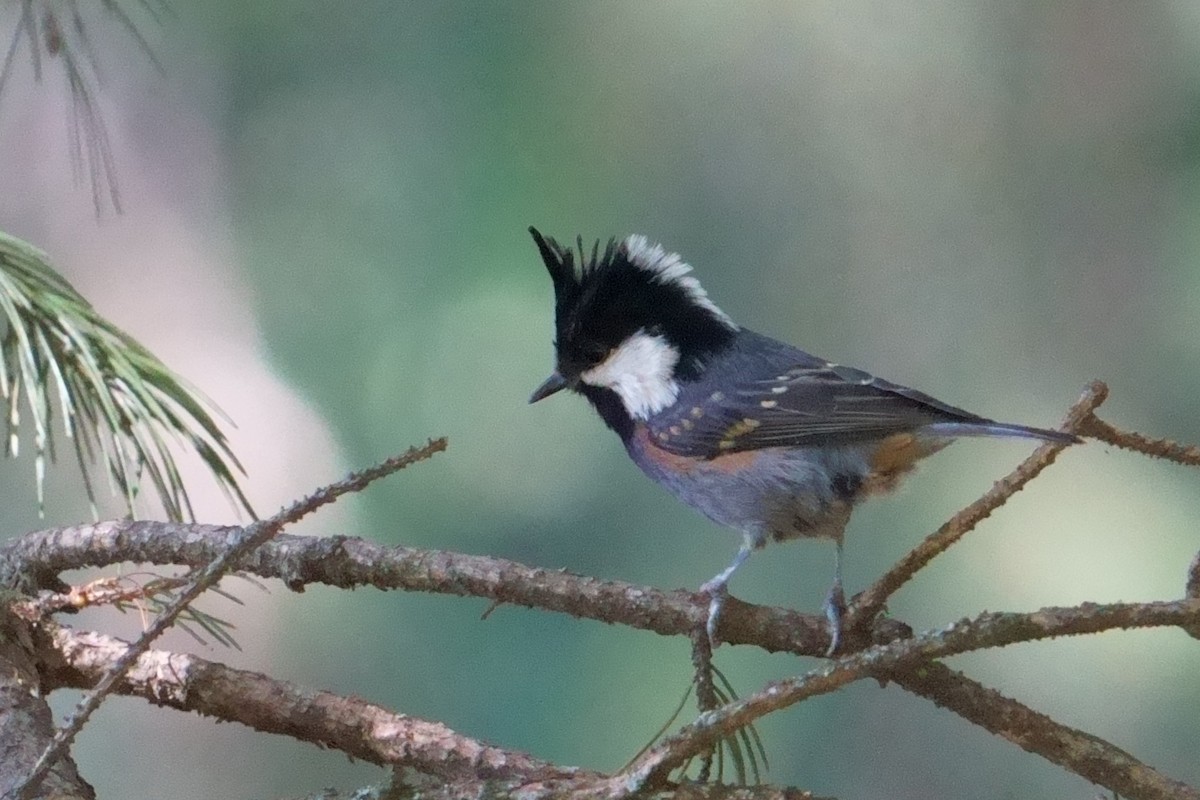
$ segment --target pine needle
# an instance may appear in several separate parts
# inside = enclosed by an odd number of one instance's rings
[[[17,456],[20,432],[32,429],[39,512],[44,514],[45,463],[55,461],[54,415],[61,416],[61,433],[70,441],[95,515],[94,473],[98,459],[114,491],[123,497],[129,514],[136,515],[135,504],[145,480],[153,487],[169,519],[180,521],[193,519],[192,505],[174,458],[172,445],[195,452],[238,510],[255,516],[238,480],[244,473],[215,419],[216,407],[131,337],[99,315],[85,299],[51,267],[45,255],[27,243],[0,232],[0,315],[6,327],[0,342],[0,400],[7,411],[8,455]]]

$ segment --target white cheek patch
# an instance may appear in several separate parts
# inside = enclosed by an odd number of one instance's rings
[[[581,374],[581,380],[591,385],[613,389],[620,397],[627,411],[633,417],[643,419],[673,403],[679,392],[679,387],[674,378],[675,367],[679,359],[679,352],[664,337],[648,334],[644,331],[638,331],[610,353],[604,361]]]

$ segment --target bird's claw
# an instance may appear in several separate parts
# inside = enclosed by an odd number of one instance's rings
[[[832,657],[841,644],[842,624],[847,608],[844,593],[840,582],[835,582],[831,587],[824,604],[825,613],[829,624],[830,644],[825,653],[826,657]]]
[[[709,596],[710,599],[705,627],[711,649],[715,650],[719,644],[717,633],[721,611],[722,611],[728,594],[728,587],[726,581],[714,580],[706,583],[700,587],[700,592]]]

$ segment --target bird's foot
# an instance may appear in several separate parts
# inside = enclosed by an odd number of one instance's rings
[[[705,627],[711,649],[715,650],[720,642],[717,633],[720,618],[728,593],[727,581],[718,577],[700,586],[700,592],[709,596],[710,600]]]
[[[841,582],[837,581],[831,587],[824,604],[824,610],[829,624],[830,644],[826,652],[826,657],[832,657],[840,646],[843,627],[843,620],[847,610],[846,602]]]

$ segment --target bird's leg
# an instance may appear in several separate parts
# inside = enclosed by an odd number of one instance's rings
[[[824,609],[829,622],[830,644],[825,655],[830,658],[837,650],[840,644],[843,618],[846,612],[846,605],[842,582],[842,568],[843,538],[839,535],[835,541],[835,566],[833,583],[825,600]]]
[[[720,614],[723,608],[728,592],[727,584],[732,575],[747,559],[755,547],[755,541],[750,536],[746,536],[734,559],[726,569],[701,586],[700,591],[710,596],[710,600],[706,628],[711,646],[714,650],[718,645],[717,631]]]

